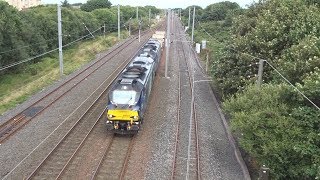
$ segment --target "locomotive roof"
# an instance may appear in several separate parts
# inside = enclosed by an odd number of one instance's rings
[[[147,79],[147,78],[151,73],[153,69],[154,63],[153,64],[154,60],[152,58],[148,57],[136,57],[130,64],[122,73],[118,81],[119,85],[133,85],[138,83],[139,85],[140,83],[143,85],[146,83]]]

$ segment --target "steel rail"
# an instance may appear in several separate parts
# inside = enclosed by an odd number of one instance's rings
[[[110,82],[110,84],[104,89],[102,93],[99,94],[99,95],[91,105],[87,108],[85,112],[77,121],[72,127],[63,137],[56,145],[51,151],[42,161],[36,168],[28,177],[27,179],[30,179],[36,175],[36,174],[44,164],[47,159],[54,153],[66,138],[79,123],[90,109],[91,109],[102,96],[107,90],[114,81],[122,71],[118,69],[126,67],[131,61],[131,59],[135,56],[137,52],[135,52],[134,55],[127,59],[110,75],[92,94],[96,92],[105,82],[109,80],[111,76],[113,76],[115,72],[119,71],[114,77]],[[140,47],[139,45],[139,50],[144,45],[143,43]],[[71,160],[73,157],[72,155]],[[85,139],[87,137],[86,135]],[[77,152],[73,153],[76,154],[76,153]],[[79,149],[81,148],[76,148]],[[69,160],[68,162],[70,162]],[[124,64],[126,65],[123,65]]]
[[[176,131],[175,141],[174,150],[172,166],[173,170],[172,169],[171,178],[169,179],[174,179],[175,171],[176,166],[175,166],[177,159],[178,143],[178,137],[180,129],[179,128],[180,120],[180,116],[181,100],[181,80],[180,76],[181,76],[180,70],[179,70],[178,77],[179,81],[178,82],[178,99],[177,97],[178,105],[177,117],[176,124],[177,124]],[[179,67],[180,69],[180,60],[179,62]],[[176,47],[173,49],[176,50]]]
[[[73,154],[69,159],[63,168],[60,172],[58,176],[57,175],[56,179],[60,179],[62,175],[66,169],[69,165],[72,160],[73,160],[75,156],[81,148],[83,144],[87,137],[85,137],[81,143],[81,145],[80,143],[76,150]],[[130,63],[132,59],[136,54],[138,51],[135,53],[133,53],[135,54],[126,60],[128,61],[129,59],[129,62],[124,66],[126,66]],[[118,76],[122,71],[121,71],[117,74],[116,79]],[[139,46],[139,51],[140,49],[145,43],[141,46]],[[106,110],[105,108],[101,115],[102,117],[103,112]],[[115,79],[112,80],[112,81],[113,82]],[[99,117],[100,119],[100,116]]]
[[[195,140],[196,157],[197,171],[197,179],[200,180],[201,178],[200,159],[200,151],[199,144],[198,127],[198,123],[196,113],[195,101],[194,92],[195,91],[194,84],[194,74],[192,62],[187,63],[186,61],[187,67],[189,63],[188,71],[189,77],[189,82],[192,94],[192,102],[193,115],[192,113],[193,119],[194,130]],[[186,54],[183,41],[182,43],[181,41],[182,49],[183,53],[186,58]],[[192,47],[189,46],[185,49],[193,50]],[[191,123],[190,126],[192,126]],[[197,62],[198,64],[198,61]]]
[[[99,94],[99,95],[94,101],[85,111],[85,112],[76,122],[62,138],[55,146],[50,152],[42,161],[36,168],[28,177],[27,179],[30,179],[36,175],[36,174],[44,164],[47,159],[58,149],[59,145],[61,145],[64,140],[68,137],[75,128],[81,121],[86,114],[95,104],[102,96],[106,91],[112,83],[114,81],[110,81],[110,85],[105,88],[102,93]],[[114,74],[112,74],[104,81],[105,82]],[[92,94],[96,92],[100,87],[100,86],[92,93]],[[113,72],[115,72],[119,69],[117,69]],[[113,78],[116,79],[116,77]],[[104,84],[103,82],[102,84],[100,85]]]
[[[194,97],[192,97],[191,108],[193,109],[192,120],[192,124],[190,124],[190,126],[194,126],[194,130],[195,142],[197,171],[196,173],[197,175],[197,179],[201,179],[200,163],[200,158],[198,130],[198,126],[196,118],[197,118],[196,113],[196,109],[194,101]],[[179,139],[178,141],[179,129],[180,116],[181,98],[181,74],[179,69],[179,76],[178,74],[179,81],[179,85],[178,92],[179,90],[178,99],[178,105],[179,109],[177,119],[177,123],[175,143],[175,148],[173,164],[172,168],[173,168],[171,176],[171,180],[175,178],[177,158],[178,145]],[[182,49],[183,55],[186,65],[188,73],[188,77],[190,90],[193,95],[194,89],[192,75],[190,69],[193,73],[192,65],[191,67],[190,62],[188,63],[186,54],[183,42],[181,41],[180,41]],[[181,31],[178,27],[177,29]],[[180,60],[179,63],[180,65]]]
[[[55,179],[58,180],[56,179],[61,179],[62,176],[66,169],[69,165],[70,163],[75,157],[82,147],[83,147],[84,143],[92,132],[97,124],[98,124],[99,121],[103,115],[105,110],[107,109],[105,108],[100,114],[98,118],[96,120],[94,124],[86,135],[76,149],[62,169],[58,175]]]
[[[93,180],[94,180],[95,176],[96,177],[99,170],[101,166],[101,165],[105,158],[107,154],[108,151],[109,153],[112,144],[114,140],[115,136],[114,134],[111,138],[111,141],[107,144],[106,145],[104,149],[105,149],[104,151],[105,153],[101,157],[99,161],[97,166],[96,167],[94,171],[94,173],[90,179]]]
[[[126,171],[128,164],[135,140],[135,136],[133,135],[130,140],[125,156],[125,157],[122,163],[121,170],[118,176],[119,179],[122,180],[124,179]],[[105,159],[110,152],[112,145],[114,141],[113,138],[107,146],[106,144],[104,153],[105,152],[101,157],[98,164],[97,165],[95,169],[93,174],[90,179],[92,180],[96,179],[99,175],[100,170],[102,166],[104,163]],[[113,137],[114,139],[114,134]]]
[[[68,80],[35,102],[30,105],[12,118],[0,125],[0,143],[2,143],[26,124],[32,120],[34,118],[39,115],[45,110],[77,86],[82,82],[89,76],[95,72],[112,58],[135,41],[135,35],[128,40],[124,42],[119,46],[118,46],[114,49],[103,56],[89,66],[79,72],[73,77]],[[34,106],[47,98],[51,95],[56,92],[67,84],[71,81],[78,77],[83,73],[87,71],[87,70],[100,62],[112,53],[115,53],[108,58],[104,63],[94,69],[94,70],[84,77],[65,92],[56,98],[36,113],[27,119],[27,116],[23,113],[26,111],[30,108]],[[120,50],[117,53],[116,52],[115,54],[116,50]]]
[[[123,163],[123,164],[119,177],[120,180],[123,180],[125,176],[126,171],[128,164],[129,160],[133,147],[134,143],[136,138],[135,137],[137,136],[132,137],[132,138],[130,142],[128,150],[126,154],[125,159]]]

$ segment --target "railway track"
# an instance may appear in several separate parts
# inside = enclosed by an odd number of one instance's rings
[[[135,137],[133,136],[129,137],[131,138],[121,136],[119,137],[118,138],[115,134],[109,144],[105,146],[105,153],[101,157],[98,164],[97,165],[91,178],[91,180],[96,179],[124,179],[124,178],[129,160],[130,155],[132,150],[135,139]]]
[[[122,63],[96,90],[93,94],[97,94],[97,97],[85,111],[82,115],[67,132],[63,137],[45,158],[41,162],[30,174],[27,179],[44,179],[48,177],[54,177],[59,180],[62,177],[72,160],[79,156],[79,152],[83,146],[88,140],[91,135],[95,132],[99,122],[103,121],[102,116],[105,110],[105,100],[107,97],[109,88],[112,83],[117,77],[124,67],[129,63],[133,56]],[[95,114],[99,114],[98,116]]]
[[[178,86],[178,102],[179,110],[177,116],[177,124],[175,141],[174,162],[173,160],[171,179],[201,179],[199,147],[198,127],[197,122],[196,109],[194,101],[194,97],[193,93],[194,89],[193,85],[193,65],[190,59],[191,55],[190,49],[185,45],[186,39],[179,35],[184,34],[184,33],[178,23],[175,23],[177,27],[175,29],[175,35],[177,40],[177,34],[180,36],[176,43],[175,51],[178,45],[177,53],[179,58],[179,68],[180,68],[178,77],[179,81]],[[190,122],[188,127],[185,122]],[[186,53],[185,49],[189,50]]]
[[[124,42],[106,54],[101,57],[96,61],[76,74],[76,75],[69,79],[65,82],[44,96],[29,106],[12,118],[0,125],[0,144],[2,143],[21,128],[24,126],[56,102],[61,98],[71,91],[81,83],[89,76],[95,72],[112,58],[118,54],[121,51],[130,45],[136,40],[137,36],[132,36],[130,39]],[[149,32],[147,31],[142,33],[145,34]]]

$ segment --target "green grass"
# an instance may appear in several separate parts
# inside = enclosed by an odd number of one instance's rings
[[[54,52],[48,57],[41,58],[38,63],[32,64],[24,64],[19,73],[8,73],[0,76],[0,114],[2,114],[6,111],[25,101],[32,95],[49,85],[56,81],[60,78],[58,52]],[[108,49],[112,46],[117,42],[117,33],[112,33],[105,37],[97,37],[94,39],[85,41],[74,45],[63,51],[64,57],[64,74],[66,75],[70,74],[84,65],[91,61],[95,59],[95,55]],[[126,33],[121,36],[125,37]]]

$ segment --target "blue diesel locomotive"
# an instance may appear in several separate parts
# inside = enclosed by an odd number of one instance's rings
[[[118,134],[134,134],[138,132],[142,124],[145,110],[146,110],[148,99],[150,95],[155,74],[160,60],[161,52],[161,43],[155,39],[149,39],[147,43],[141,48],[137,54],[130,63],[123,71],[119,76],[115,82],[109,94],[107,109],[105,114],[107,115],[106,122],[107,130],[111,131]]]

